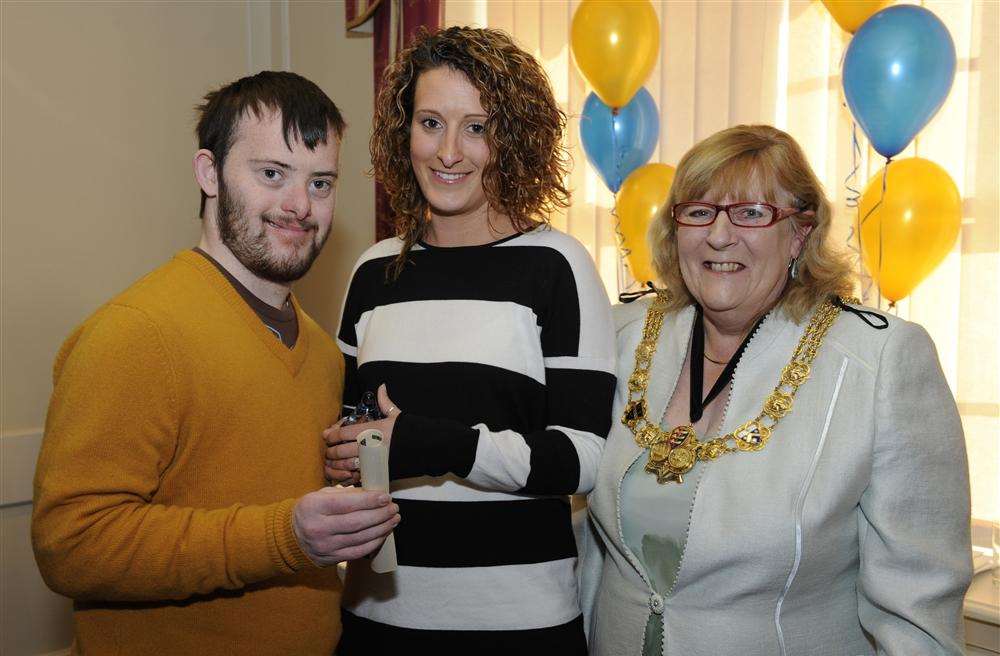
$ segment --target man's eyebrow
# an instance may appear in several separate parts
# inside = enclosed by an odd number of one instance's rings
[[[271,159],[251,159],[250,162],[255,165],[268,165],[290,171],[296,171],[295,167],[287,163]],[[335,171],[331,170],[325,170],[321,171],[315,171],[311,173],[312,177],[331,177],[335,179],[339,178],[339,174]]]
[[[251,159],[250,162],[255,165],[266,164],[271,165],[287,170],[295,170],[293,166],[284,162],[278,160],[268,159]]]

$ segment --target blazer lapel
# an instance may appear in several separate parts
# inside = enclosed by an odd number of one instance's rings
[[[666,315],[657,340],[657,345],[649,370],[649,383],[646,390],[647,412],[646,418],[650,423],[659,425],[676,386],[689,344],[694,315],[693,305]],[[613,474],[614,494],[613,500],[604,497],[596,503],[613,502],[613,512],[601,513],[613,520],[613,536],[606,535],[611,526],[602,532],[612,540],[647,586],[651,585],[641,563],[624,542],[621,523],[621,488],[626,472],[645,451],[636,444],[630,430],[621,423],[621,410],[613,418],[614,423],[605,454],[613,454],[609,473]],[[634,363],[634,346],[632,354],[619,354],[630,366],[626,373],[622,368],[623,380],[618,384],[626,384]]]
[[[669,314],[665,317],[650,368],[650,382],[646,392],[647,404],[647,419],[650,423],[658,425],[663,417],[668,403],[674,392],[689,346],[695,313],[693,306],[688,306],[678,312]]]

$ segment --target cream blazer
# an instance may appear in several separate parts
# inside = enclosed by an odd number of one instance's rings
[[[956,406],[929,336],[920,326],[889,316],[887,329],[875,330],[851,313],[840,312],[814,361],[810,378],[798,391],[792,412],[780,422],[764,451],[729,454],[704,466],[689,519],[687,540],[673,589],[663,596],[654,592],[639,560],[624,543],[620,519],[620,485],[627,469],[644,454],[620,419],[625,402],[625,382],[631,374],[648,300],[616,308],[619,366],[613,425],[590,500],[590,541],[584,540],[581,568],[581,597],[593,655],[632,656],[643,652],[644,628],[650,613],[662,613],[665,623],[663,656],[818,656],[962,654],[961,622],[963,597],[971,578],[969,481],[963,433]],[[750,342],[736,370],[723,423],[725,433],[757,415],[804,330],[779,311],[766,319]],[[695,314],[690,306],[665,318],[651,368],[647,397],[650,417],[660,418],[679,378]]]

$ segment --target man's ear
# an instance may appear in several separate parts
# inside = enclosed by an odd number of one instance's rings
[[[201,189],[208,197],[213,198],[218,195],[218,176],[213,153],[206,149],[200,149],[195,154],[193,161],[193,165],[195,177]]]

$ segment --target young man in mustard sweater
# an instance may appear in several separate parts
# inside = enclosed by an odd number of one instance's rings
[[[203,233],[198,248],[182,252],[99,309],[68,337],[55,361],[54,387],[36,474],[32,534],[37,563],[50,588],[74,599],[74,654],[331,655],[339,636],[339,582],[333,564],[372,553],[400,519],[388,495],[347,488],[324,487],[322,430],[336,420],[341,405],[343,358],[332,340],[300,308],[289,286],[307,272],[329,233],[334,212],[338,157],[344,123],[336,106],[316,85],[292,73],[262,72],[208,94],[200,108],[194,169],[202,194]]]

